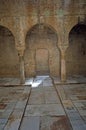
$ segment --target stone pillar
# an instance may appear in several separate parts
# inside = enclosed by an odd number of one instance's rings
[[[24,84],[25,82],[25,76],[24,63],[24,57],[20,55],[19,54],[19,59],[20,71],[20,84]]]
[[[25,47],[21,45],[23,44],[17,44],[19,43],[23,43],[21,41],[24,41],[23,40],[19,41],[17,41],[16,48],[18,52],[19,60],[19,69],[20,67],[19,71],[20,79],[20,84],[24,84],[25,82],[25,75],[24,62],[24,53]]]
[[[15,46],[18,52],[19,60],[19,65],[20,69],[19,73],[20,77],[20,83],[23,84],[25,83],[25,76],[24,63],[24,57],[25,43],[25,37],[24,26],[24,22],[22,18],[20,17],[16,18],[15,17],[16,22],[15,26],[14,30],[15,28]]]
[[[66,82],[66,62],[65,55],[65,51],[61,51],[61,80],[62,82]]]

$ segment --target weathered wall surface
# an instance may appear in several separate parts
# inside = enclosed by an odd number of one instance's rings
[[[11,30],[14,36],[15,41],[14,40],[14,44],[11,39],[7,38],[10,40],[4,40],[4,44],[7,44],[9,47],[9,51],[7,51],[5,46],[7,45],[3,46],[4,53],[6,51],[6,54],[11,53],[13,50],[14,56],[13,54],[14,59],[9,60],[9,66],[11,67],[7,67],[8,65],[3,63],[2,59],[5,61],[6,56],[2,56],[2,53],[0,53],[2,58],[1,59],[1,67],[0,68],[5,68],[0,71],[1,72],[0,76],[5,75],[3,76],[7,75],[10,76],[11,74],[17,76],[19,72],[14,70],[15,66],[17,66],[17,71],[19,61],[17,56],[18,54],[14,51],[15,49],[12,50],[12,45],[16,48],[20,55],[23,55],[24,49],[25,51],[25,57],[24,55],[25,63],[25,70],[26,76],[31,76],[36,74],[36,63],[36,59],[34,59],[34,55],[36,49],[43,48],[48,49],[49,53],[49,64],[50,74],[54,76],[60,76],[60,68],[61,70],[60,63],[60,54],[63,50],[69,46],[69,33],[70,31],[73,27],[74,26],[79,23],[82,24],[82,23],[86,24],[86,0],[0,0],[0,25],[4,26]],[[27,36],[27,40],[25,41],[27,33],[28,31],[29,33],[31,29],[34,25],[42,23],[46,25],[56,32],[58,38],[57,43],[53,36],[50,36],[50,38],[45,39],[33,36]],[[72,71],[74,69],[70,69],[72,68],[71,60],[68,60],[67,68],[65,69],[68,69],[67,74],[82,74],[86,74],[85,68],[86,68],[85,62],[86,58],[86,56],[81,56],[80,65],[81,66],[81,70],[79,70],[79,68],[76,64],[76,70]],[[78,45],[75,45],[77,41],[75,35],[70,37],[72,40],[73,38],[74,42],[72,49],[73,50],[78,51],[73,48],[77,48]],[[77,64],[78,60],[74,60],[74,58],[72,59],[73,63]],[[3,38],[0,38],[0,42],[1,46],[2,46]],[[69,57],[71,57],[70,50],[69,53],[67,52]],[[57,51],[59,47],[61,52]],[[13,73],[7,73],[11,71]],[[77,58],[78,56],[79,52],[78,54],[77,52]],[[15,46],[14,45],[15,42]]]
[[[66,61],[67,71],[67,75],[86,75],[86,26],[82,25],[80,26],[76,26],[74,30],[73,28],[71,32],[70,31],[69,40],[69,47],[66,54]]]
[[[5,77],[3,76],[8,77],[8,76],[13,77],[19,77],[19,63],[17,50],[15,48],[15,40],[11,32],[6,28],[0,26],[0,77]]]
[[[51,76],[60,76],[60,54],[58,48],[57,49],[58,39],[56,33],[54,32],[50,29],[44,25],[41,25],[41,28],[38,24],[35,28],[34,26],[32,30],[29,35],[29,31],[28,34],[26,38],[26,44],[25,59],[25,63],[26,75],[33,74],[33,75],[36,74],[36,59],[37,61],[36,56],[36,51],[40,49],[47,49],[49,54],[48,55],[48,59],[49,69]],[[40,57],[43,59],[42,63],[44,63],[46,58],[47,57],[43,58],[42,57],[44,57],[43,55]],[[45,74],[47,74],[46,65],[45,66]],[[38,54],[41,55],[41,52]],[[40,66],[42,65],[39,62]]]

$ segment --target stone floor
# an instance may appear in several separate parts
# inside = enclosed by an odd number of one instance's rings
[[[20,85],[20,81],[19,78],[0,78],[0,87],[2,85],[6,86],[13,85]],[[73,84],[78,83],[86,83],[86,77],[82,75],[74,75],[71,77],[67,77],[67,80],[66,82],[67,84],[70,83],[68,84],[75,83]],[[34,78],[26,78],[25,83],[25,85],[32,85],[33,83]],[[54,83],[57,84],[61,84],[61,79],[58,77],[53,77]],[[45,79],[45,76],[42,76],[42,79]],[[40,82],[41,82],[41,81],[40,80]]]
[[[54,78],[52,79],[48,76],[39,76],[34,79],[33,78],[29,79],[26,80],[26,84],[22,86],[13,85],[13,83],[17,80],[11,81],[12,85],[9,85],[10,80],[5,82],[5,78],[3,81],[5,83],[5,86],[3,85],[0,86],[0,130],[86,130],[86,83],[80,84],[66,84],[64,85],[60,84],[56,84],[56,79]],[[3,80],[0,80],[1,84]]]

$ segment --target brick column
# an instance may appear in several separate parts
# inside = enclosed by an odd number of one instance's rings
[[[19,71],[20,79],[20,83],[23,84],[25,83],[25,75],[24,62],[24,57],[25,43],[25,39],[24,26],[23,19],[21,17],[17,17],[19,18],[16,18],[15,32],[15,45],[18,52],[19,60],[19,67],[20,67]]]
[[[24,62],[24,54],[25,46],[23,45],[24,43],[24,40],[22,38],[21,40],[17,41],[19,40],[16,40],[16,48],[18,52],[19,60],[19,65],[20,71],[19,69],[20,80],[20,84],[24,84],[25,82],[25,75]],[[22,42],[23,42],[23,43],[22,43]]]
[[[66,82],[66,64],[65,55],[65,51],[61,51],[61,80],[62,82]]]
[[[19,59],[20,71],[20,84],[24,84],[25,82],[25,76],[24,63],[24,57],[20,55],[19,54]]]

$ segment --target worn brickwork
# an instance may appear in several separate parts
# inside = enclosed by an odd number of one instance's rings
[[[19,77],[19,63],[17,50],[15,48],[15,40],[12,34],[7,28],[1,27],[0,30],[0,77],[9,77],[7,76],[12,77],[12,76],[15,77]]]
[[[69,47],[66,54],[66,59],[67,71],[67,75],[77,75],[75,74],[80,75],[86,75],[86,26],[83,25],[79,26],[78,25],[72,29],[69,36]]]
[[[29,35],[29,31],[26,38],[26,44],[25,59],[25,63],[26,75],[33,74],[33,75],[36,74],[37,71],[40,71],[40,74],[49,74],[49,73],[53,76],[59,76],[60,64],[59,66],[60,60],[60,56],[59,51],[57,47],[58,39],[55,32],[54,32],[50,29],[47,27],[43,25],[38,25],[34,27],[33,28],[30,33]],[[38,50],[43,49],[44,49],[48,51],[48,55],[44,50],[44,54]],[[39,51],[40,59],[39,58],[36,54],[37,51]],[[47,67],[48,64],[48,69]]]
[[[82,24],[86,25],[86,0],[0,0],[0,47],[0,77],[4,76],[4,77],[8,76],[17,77],[20,75],[19,72],[19,56],[24,56],[24,65],[25,71],[24,69],[25,75],[26,77],[36,75],[36,59],[35,54],[38,49],[47,49],[48,51],[48,68],[51,76],[58,76],[60,77],[62,72],[65,73],[67,72],[67,75],[79,74],[86,75],[86,54],[81,51],[77,53],[77,49],[80,44],[81,47],[82,42],[86,43],[86,38],[85,40],[86,35],[80,36],[77,33],[77,37],[73,32],[69,38],[69,35],[71,30],[74,26],[78,24]],[[38,29],[35,29],[35,33],[33,34],[33,29],[35,25],[39,25],[41,23],[46,26],[47,30],[51,30],[49,31],[45,31],[45,32],[41,34],[41,39],[38,34]],[[12,33],[13,34],[12,38],[9,38],[9,36],[4,36],[4,35],[1,31],[1,26],[8,28]],[[60,67],[64,67],[65,71]],[[84,51],[86,52],[86,46]],[[66,54],[66,59],[64,59],[64,58]],[[61,62],[61,58],[64,60]],[[65,62],[63,62],[66,61],[66,65],[65,67]],[[84,55],[79,54],[84,53]],[[72,56],[75,54],[77,56]],[[52,35],[51,37],[51,33],[52,31]],[[63,76],[65,75],[64,73]]]

